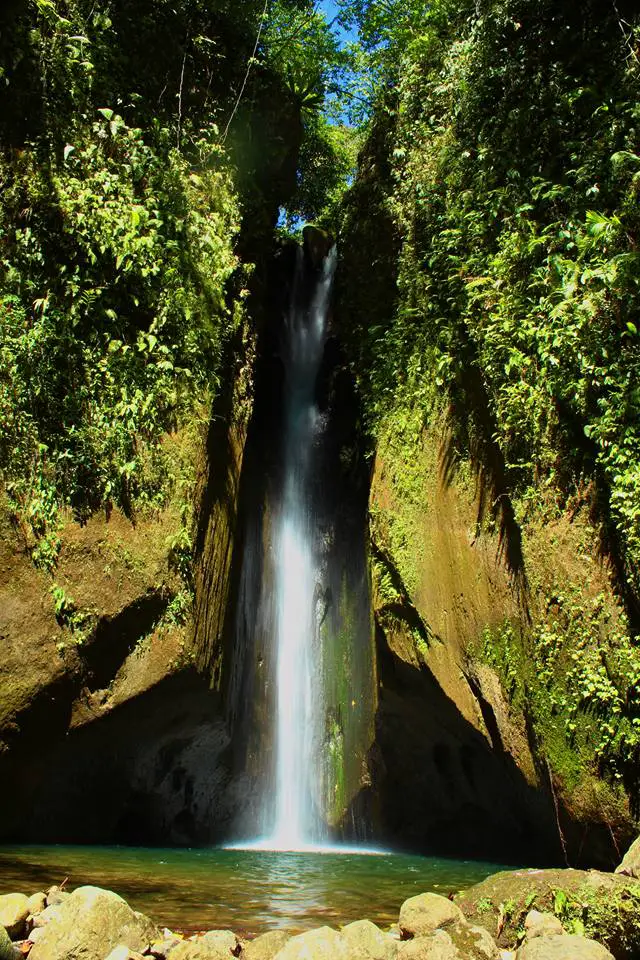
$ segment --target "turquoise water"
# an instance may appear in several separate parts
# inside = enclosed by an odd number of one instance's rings
[[[366,917],[383,926],[396,922],[401,901],[420,892],[433,891],[445,895],[466,888],[502,867],[495,864],[391,854],[376,855],[207,849],[162,849],[98,847],[0,847],[0,893],[20,891],[28,894],[66,880],[68,890],[87,883],[102,886],[118,892],[136,909],[148,914],[159,925],[182,931],[229,928],[242,935],[251,936],[279,927],[295,932],[324,923],[335,926]]]

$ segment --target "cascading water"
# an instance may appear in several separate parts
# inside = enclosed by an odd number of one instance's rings
[[[320,426],[320,415],[315,400],[316,379],[322,357],[326,319],[336,258],[335,246],[324,261],[323,271],[308,311],[300,308],[295,288],[287,321],[285,360],[285,430],[284,489],[279,527],[275,542],[276,558],[275,563],[277,672],[276,715],[276,803],[273,841],[278,847],[292,848],[323,839],[322,821],[313,811],[312,777],[322,766],[320,751],[324,719],[322,647],[320,641],[316,608],[321,584],[314,560],[313,500],[309,489],[312,448]],[[301,251],[295,279],[301,277]]]
[[[345,455],[355,442],[355,409],[350,377],[345,379],[334,333],[327,328],[336,257],[335,247],[320,263],[307,249],[286,247],[274,267],[273,282],[278,294],[261,342],[254,410],[243,470],[245,486],[233,653],[228,698],[235,750],[236,831],[246,845],[291,850],[327,845],[329,840],[367,840],[369,767],[368,754],[372,742],[376,687],[366,550],[367,475]]]

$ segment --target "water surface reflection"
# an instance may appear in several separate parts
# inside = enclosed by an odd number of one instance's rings
[[[376,855],[215,849],[206,850],[48,846],[44,847],[0,847],[0,893],[18,890],[30,893],[68,878],[67,889],[89,883],[113,889],[160,924],[186,931],[228,927],[243,935],[254,935],[279,927],[295,932],[324,923],[337,926],[365,916],[384,927],[396,921],[401,901],[417,893],[430,890],[447,895],[479,881],[501,867],[495,864],[393,854]]]

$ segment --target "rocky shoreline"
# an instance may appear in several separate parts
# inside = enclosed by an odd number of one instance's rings
[[[640,884],[630,870],[626,876],[568,869],[506,871],[491,876],[452,899],[433,893],[418,894],[402,903],[397,924],[384,931],[367,919],[357,920],[337,930],[325,925],[296,935],[277,929],[249,941],[228,930],[211,930],[188,936],[157,926],[151,919],[136,911],[117,893],[94,886],[82,886],[69,893],[56,885],[45,892],[0,894],[0,960],[120,960],[259,960],[613,960],[624,960],[640,955]]]

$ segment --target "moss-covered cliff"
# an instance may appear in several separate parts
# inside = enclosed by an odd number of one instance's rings
[[[449,815],[464,823],[464,803],[514,850],[539,830],[538,855],[612,863],[634,828],[638,790],[638,557],[637,380],[640,362],[636,321],[636,104],[639,75],[629,32],[636,21],[631,10],[603,12],[600,6],[515,1],[479,4],[443,2],[420,14],[411,6],[391,37],[407,28],[401,69],[377,105],[355,184],[344,202],[338,320],[358,382],[374,464],[369,514],[381,662],[381,783],[396,777],[419,792],[382,793],[382,817],[392,835],[430,842]],[[465,743],[501,759],[503,800],[515,778],[528,798],[503,815],[465,751]],[[441,731],[430,701],[445,696],[459,729]],[[398,661],[416,696],[398,693]],[[499,775],[484,762],[488,780]]]
[[[0,796],[0,839],[209,841],[225,832],[231,813],[224,795],[230,775],[219,675],[244,443],[253,401],[255,341],[261,323],[278,211],[296,189],[302,136],[301,101],[266,47],[247,72],[263,5],[197,4],[32,3],[4,6],[0,16],[1,77],[11,96],[0,122],[0,241],[3,268],[0,282],[1,542],[0,777],[13,788]]]

